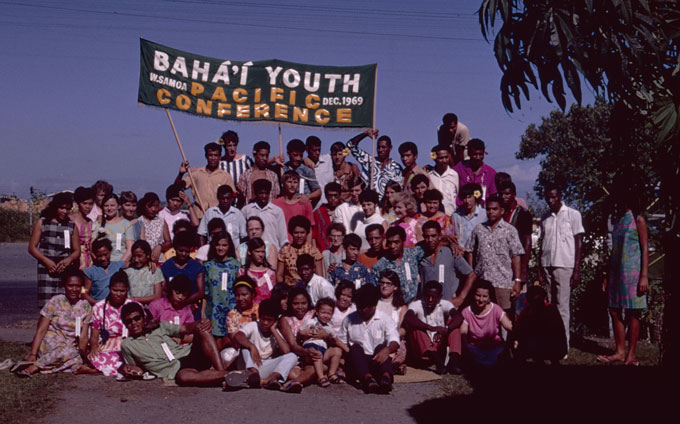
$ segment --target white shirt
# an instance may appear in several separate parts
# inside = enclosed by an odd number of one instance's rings
[[[349,202],[346,202],[341,204],[334,210],[332,218],[332,222],[338,222],[343,224],[347,233],[353,232],[362,215],[363,215],[363,211],[360,205],[355,205]]]
[[[381,224],[385,221],[381,214],[379,208],[376,207],[376,210],[374,214],[367,218],[366,218],[362,210],[360,214],[360,218],[356,225],[355,229],[352,231],[356,234],[361,238],[362,242],[361,250],[364,251],[369,249],[369,245],[366,239],[365,230],[369,225],[376,224]]]
[[[332,316],[330,323],[331,327],[337,335],[340,331],[342,323],[345,317],[356,310],[356,306],[353,302],[345,311],[340,311],[337,305]]]
[[[423,300],[419,300],[411,303],[408,308],[409,310],[414,312],[415,316],[422,322],[429,325],[437,327],[445,327],[447,319],[451,310],[455,309],[454,305],[450,302],[446,300],[441,300],[435,307],[430,314],[426,315],[424,309]],[[436,332],[430,331],[426,332],[432,341]]]
[[[318,161],[315,165],[314,171],[315,171],[317,181],[320,186],[321,190],[321,197],[315,209],[316,209],[327,202],[325,195],[324,189],[327,184],[334,181],[334,175],[333,166],[330,154],[321,154]]]
[[[306,320],[300,328],[300,330],[307,329],[311,329],[317,327],[321,328],[329,334],[333,338],[337,337],[337,333],[335,332],[330,324],[330,322],[324,325],[317,320],[319,319],[315,317]],[[327,350],[328,345],[324,339],[314,338],[310,338],[306,340],[305,339],[304,344],[311,343],[322,347]]]
[[[563,204],[557,214],[554,213],[550,210],[542,217],[541,224],[542,249],[541,254],[541,265],[544,267],[556,267],[573,268],[575,263],[575,245],[574,236],[585,233],[582,223],[580,212]]]
[[[437,173],[434,169],[428,172],[431,186],[441,192],[443,196],[442,204],[444,207],[446,215],[452,215],[456,209],[456,200],[459,189],[459,177],[457,172],[450,167],[447,167],[447,170],[442,174]]]
[[[373,317],[367,322],[363,321],[357,310],[347,316],[343,321],[340,331],[338,335],[339,340],[351,347],[355,344],[360,345],[366,355],[373,355],[377,346],[384,343],[388,345],[392,342],[399,343],[400,339],[395,322],[388,316],[378,311],[376,311]]]
[[[211,245],[207,244],[206,245],[199,247],[195,256],[195,260],[199,260],[204,262],[208,260],[208,254],[210,246]]]
[[[173,228],[175,223],[180,220],[185,220],[189,221],[190,218],[187,212],[180,210],[173,214],[166,206],[158,214],[159,218],[160,217],[167,223],[170,234],[171,240],[175,239],[174,238],[174,233]]]
[[[257,349],[260,356],[263,360],[272,358],[277,344],[273,333],[271,333],[269,337],[266,337],[260,332],[258,324],[255,320],[242,325],[239,331],[243,333],[248,339]]]
[[[316,274],[315,273],[307,284],[306,288],[312,300],[312,304],[315,305],[320,298],[328,297],[335,300],[335,296],[334,289],[330,282],[324,278]]]
[[[257,216],[261,218],[265,226],[262,239],[275,245],[278,251],[284,244],[288,243],[287,222],[285,218],[283,210],[270,202],[261,209],[255,201],[241,208],[246,220],[252,216]]]
[[[207,209],[207,210],[201,220],[197,230],[197,234],[208,238],[208,223],[215,218],[220,218],[224,223],[228,233],[231,237],[235,249],[240,243],[242,238],[247,237],[246,226],[246,220],[242,212],[238,209],[232,206],[224,213],[220,210],[218,206],[214,206]]]
[[[97,219],[101,214],[102,213],[100,208],[95,204],[92,209],[90,213],[87,216],[93,223],[98,221],[97,220]]]

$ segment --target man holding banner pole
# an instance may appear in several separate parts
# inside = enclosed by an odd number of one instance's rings
[[[390,158],[392,147],[391,139],[387,136],[380,136],[377,140],[377,154],[373,157],[362,149],[358,147],[359,142],[368,136],[375,138],[378,134],[378,129],[367,129],[347,142],[347,147],[359,165],[363,181],[372,182],[375,189],[381,197],[384,195],[385,188],[388,181],[392,180],[400,182],[402,178],[402,170],[401,166]]]
[[[235,193],[236,189],[232,177],[225,171],[219,168],[219,163],[221,155],[221,146],[215,142],[205,145],[204,150],[207,163],[205,167],[195,168],[191,168],[192,181],[188,175],[184,175],[189,169],[189,165],[188,161],[184,161],[180,166],[179,172],[174,183],[179,185],[184,188],[191,187],[197,214],[200,219],[208,208],[218,205],[217,192],[217,188],[222,185],[228,185]]]

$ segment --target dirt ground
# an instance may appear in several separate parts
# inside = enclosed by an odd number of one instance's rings
[[[96,422],[117,423],[144,422],[148,421],[170,423],[236,421],[263,422],[310,422],[318,420],[325,423],[369,423],[380,422],[403,423],[415,422],[409,413],[410,408],[437,395],[441,386],[436,382],[397,384],[391,396],[366,395],[351,386],[343,385],[322,389],[316,386],[308,387],[299,395],[281,393],[262,390],[245,390],[228,393],[216,388],[186,388],[165,386],[160,380],[146,382],[136,381],[122,383],[102,376],[65,376],[69,389],[61,393],[52,412],[36,421],[47,423],[91,424]],[[36,261],[28,255],[26,243],[0,244],[0,340],[31,342],[38,313],[36,298]]]

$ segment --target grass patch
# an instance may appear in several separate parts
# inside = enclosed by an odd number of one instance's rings
[[[60,374],[36,375],[32,378],[20,379],[16,377],[7,370],[2,370],[0,374],[0,422],[5,423],[32,422],[37,417],[44,416],[52,407],[55,401],[55,394],[61,390],[67,380]],[[11,357],[15,362],[23,359],[30,349],[25,343],[8,342],[0,340],[0,361]]]
[[[29,213],[10,209],[0,208],[0,242],[8,242],[29,241],[31,230],[29,222]]]

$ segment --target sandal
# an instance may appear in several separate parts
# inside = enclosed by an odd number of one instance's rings
[[[28,361],[24,361],[22,360],[17,363],[13,366],[12,367],[10,371],[13,373],[19,372],[19,371],[23,370],[29,366],[34,364],[34,362]]]
[[[246,384],[251,388],[259,388],[261,384],[261,378],[259,372],[255,371],[250,371],[246,378]]]
[[[263,386],[265,388],[263,389],[272,390],[281,390],[281,384],[280,382],[276,380],[272,380]]]
[[[320,387],[325,388],[329,387],[331,384],[328,378],[324,377],[318,380],[318,384]]]
[[[333,384],[343,384],[346,382],[344,378],[340,373],[336,372],[336,373],[330,376],[329,379],[330,383]]]
[[[298,382],[289,380],[282,386],[281,391],[288,393],[301,393],[303,386]]]
[[[374,393],[378,393],[380,389],[380,386],[375,379],[376,378],[371,377],[364,380],[363,385],[363,389],[366,394]]]
[[[27,369],[23,369],[21,370],[16,372],[15,375],[20,378],[31,378],[32,376],[33,375],[26,370]]]
[[[1,362],[0,363],[0,370],[11,368],[15,365],[15,362],[11,359],[6,359],[5,361]]]
[[[232,389],[244,388],[247,387],[246,382],[247,376],[245,371],[231,371],[224,377],[225,381],[226,387]]]

